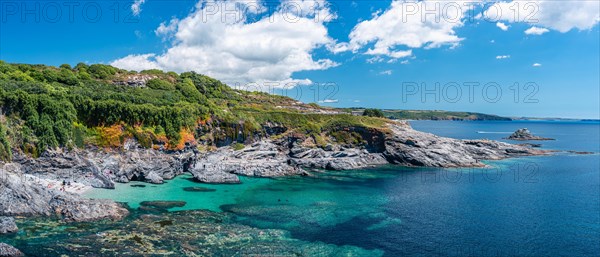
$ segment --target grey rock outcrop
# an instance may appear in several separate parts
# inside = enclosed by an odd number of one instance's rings
[[[193,167],[190,171],[198,181],[209,183],[239,183],[239,179],[237,175],[260,177],[275,177],[299,174],[303,174],[304,170],[288,164],[288,158],[285,153],[284,149],[270,141],[260,141],[241,150],[236,151],[229,147],[224,147],[212,152],[200,156]]]
[[[78,195],[44,187],[36,182],[34,178],[25,176],[22,174],[7,171],[6,167],[11,165],[6,165],[0,171],[0,215],[9,216],[50,216],[55,215],[67,221],[90,221],[107,218],[115,220],[120,219],[127,215],[128,211],[119,204],[108,200],[101,200],[85,199]]]
[[[161,185],[165,179],[171,179],[187,171],[195,159],[195,153],[191,150],[175,153],[167,153],[150,149],[144,149],[140,147],[133,141],[128,141],[122,151],[108,151],[92,148],[69,151],[61,149],[49,150],[45,152],[38,158],[32,158],[19,155],[13,160],[21,165],[24,173],[60,181],[72,181],[99,188],[114,188],[114,182],[142,181]]]
[[[76,222],[91,221],[102,219],[120,220],[121,219],[129,214],[127,210],[115,202],[108,200],[88,199],[82,198],[74,194],[58,194],[51,199],[49,203],[55,214],[62,218],[63,220]]]
[[[197,151],[188,149],[180,152],[169,152],[143,148],[131,140],[126,142],[124,148],[119,151],[107,151],[93,148],[69,151],[59,149],[47,151],[37,159],[19,156],[15,160],[26,174],[61,181],[75,181],[95,187],[114,188],[114,182],[142,181],[157,184],[188,171],[199,181],[206,183],[240,183],[238,175],[257,177],[276,177],[294,175],[307,175],[306,169],[347,170],[365,168],[389,163],[408,166],[453,167],[478,167],[485,166],[480,160],[496,160],[518,156],[545,154],[547,152],[529,147],[487,140],[461,140],[442,137],[414,130],[406,122],[390,122],[385,130],[380,130],[358,127],[342,128],[348,132],[360,134],[364,141],[359,145],[351,145],[336,143],[318,147],[310,137],[299,137],[289,136],[261,139],[239,151],[229,147],[221,147],[214,151],[199,154]]]
[[[388,124],[388,133],[376,135],[372,132],[366,131],[361,131],[369,140],[361,147],[345,146],[337,144],[322,147],[308,146],[299,140],[291,138],[275,140],[267,139],[258,142],[237,151],[229,147],[223,147],[200,156],[190,171],[198,181],[209,183],[239,183],[238,175],[260,177],[273,177],[308,174],[304,169],[346,170],[357,169],[390,163],[407,166],[450,167],[481,167],[485,166],[480,160],[497,160],[511,157],[543,154],[547,152],[528,147],[487,140],[461,140],[442,137],[414,130],[407,123],[398,122]]]
[[[10,245],[3,243],[0,242],[0,257],[21,257],[25,255],[21,252],[21,251]]]
[[[137,75],[129,75],[119,80],[117,80],[113,81],[113,84],[118,85],[126,86],[139,87],[146,87],[146,85],[149,80],[157,78],[157,76],[153,75],[139,74],[135,74]]]
[[[332,170],[346,170],[363,168],[371,166],[387,164],[388,162],[381,153],[370,153],[364,149],[350,148],[348,149],[336,147],[314,148],[303,147],[296,144],[290,151],[291,163],[301,167]]]
[[[239,177],[233,174],[229,173],[217,168],[216,169],[212,168],[206,169],[196,166],[190,171],[193,176],[200,182],[207,183],[220,183],[231,184],[240,183]]]
[[[551,138],[546,138],[533,135],[527,128],[521,128],[516,131],[508,137],[505,139],[514,140],[524,141],[531,140],[555,140]]]
[[[18,228],[14,220],[14,218],[10,217],[0,217],[0,234],[13,233],[18,231]]]
[[[114,188],[114,183],[108,177],[101,173],[99,167],[93,162],[84,157],[84,151],[68,151],[61,149],[45,151],[42,155],[37,158],[33,158],[19,154],[15,155],[14,162],[20,164],[20,169],[23,173],[33,175],[42,178],[51,179],[59,181],[67,181],[78,182],[95,187],[104,188]]]
[[[477,167],[486,166],[479,160],[498,160],[517,156],[538,155],[544,154],[545,152],[527,147],[489,140],[462,140],[440,137],[435,135],[414,130],[408,126],[394,125],[389,126],[391,131],[386,139],[386,147],[384,155],[390,163],[408,166],[449,167]]]

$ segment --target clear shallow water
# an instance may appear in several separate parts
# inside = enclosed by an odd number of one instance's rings
[[[380,254],[387,256],[413,255],[488,256],[518,255],[523,256],[584,256],[597,255],[600,251],[600,155],[580,155],[562,152],[551,156],[522,158],[490,162],[492,169],[454,169],[408,168],[389,166],[366,170],[315,173],[313,177],[298,177],[274,179],[244,178],[242,185],[205,185],[188,180],[189,176],[181,176],[163,185],[144,184],[144,188],[124,184],[118,185],[117,190],[96,190],[89,192],[90,196],[126,202],[133,208],[137,208],[142,200],[176,200],[188,202],[184,207],[172,210],[206,209],[231,215],[232,222],[262,229],[281,229],[289,232],[290,237],[304,241],[339,246],[353,246],[372,251],[367,255]],[[416,129],[456,138],[478,138],[501,139],[509,134],[476,132],[507,132],[526,127],[539,136],[556,138],[556,141],[542,141],[543,147],[549,149],[600,152],[600,127],[598,123],[548,122],[485,122],[417,121],[411,123]],[[187,192],[182,189],[191,186],[217,189],[213,192]]]

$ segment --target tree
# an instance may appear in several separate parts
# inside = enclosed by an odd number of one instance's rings
[[[108,79],[115,75],[117,71],[114,67],[108,65],[100,64],[94,64],[89,66],[88,71],[93,77],[100,79]]]
[[[167,81],[160,79],[152,79],[147,82],[146,86],[152,89],[163,90],[175,90],[175,86],[171,83]]]
[[[374,117],[384,117],[384,113],[381,110],[377,109],[365,109],[363,113],[363,116]]]
[[[63,64],[59,66],[61,67],[59,68],[63,69],[67,69],[71,70],[72,69],[71,65],[67,64]]]
[[[177,87],[179,90],[183,95],[191,100],[191,102],[202,103],[206,102],[206,97],[201,94],[200,93],[197,89],[190,78],[185,78],[182,82],[177,84]]]

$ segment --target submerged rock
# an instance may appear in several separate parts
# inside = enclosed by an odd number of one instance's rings
[[[521,128],[516,131],[508,137],[505,139],[514,140],[524,141],[531,140],[555,140],[551,138],[547,138],[536,136],[535,136],[526,128]]]
[[[159,209],[168,209],[176,207],[182,207],[188,204],[184,201],[144,201],[140,203],[141,206],[158,208]]]
[[[132,219],[125,220],[110,224],[96,223],[90,227],[80,227],[75,224],[67,224],[65,229],[78,236],[73,236],[65,238],[57,233],[49,233],[33,232],[37,239],[36,244],[26,244],[23,252],[33,255],[43,249],[46,256],[60,256],[64,254],[71,256],[381,256],[384,252],[377,250],[368,250],[353,246],[340,246],[318,242],[308,242],[292,238],[287,231],[275,229],[260,229],[236,223],[233,215],[200,210],[190,211],[166,212],[156,215],[143,214]]]
[[[0,234],[13,233],[18,231],[18,228],[14,220],[14,218],[10,217],[0,217]]]
[[[523,144],[518,144],[518,145],[527,147],[538,148],[542,147],[542,144],[528,143],[521,143]]]
[[[10,245],[3,243],[0,242],[0,257],[20,257],[25,255],[21,252],[21,251]]]
[[[184,187],[183,190],[189,192],[213,192],[217,191],[216,189],[201,187]]]
[[[594,152],[584,151],[567,151],[567,152],[580,155],[585,155],[594,154]]]

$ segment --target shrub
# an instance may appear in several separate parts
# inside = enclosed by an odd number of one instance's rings
[[[363,113],[363,116],[374,117],[381,117],[379,118],[385,117],[384,113],[381,110],[377,109],[365,109]]]
[[[175,90],[175,86],[171,83],[167,81],[160,79],[152,79],[147,82],[146,86],[152,89],[161,90]]]
[[[237,151],[241,150],[245,148],[245,145],[240,143],[236,143],[232,145],[232,146],[235,151]]]
[[[0,160],[8,162],[12,159],[12,153],[10,144],[6,136],[6,129],[3,124],[0,124]]]

